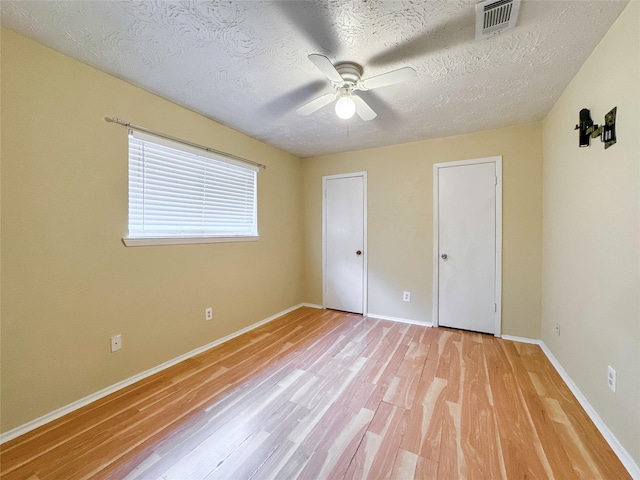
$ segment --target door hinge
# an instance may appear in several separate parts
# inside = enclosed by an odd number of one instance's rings
[[[494,303],[494,312],[497,312],[497,305],[498,304]]]
[[[497,176],[494,176],[494,185],[497,186]]]

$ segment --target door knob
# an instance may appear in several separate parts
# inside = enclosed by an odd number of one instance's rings
[[[357,250],[356,253],[356,255],[360,256],[362,253],[362,251],[361,250]]]
[[[447,260],[448,257],[446,253],[443,253],[441,256],[441,257],[443,260]]]

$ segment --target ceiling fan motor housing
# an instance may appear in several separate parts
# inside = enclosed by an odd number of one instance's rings
[[[360,79],[362,74],[362,68],[357,64],[349,62],[344,62],[335,65],[335,68],[343,79],[344,83],[352,87],[356,85]]]

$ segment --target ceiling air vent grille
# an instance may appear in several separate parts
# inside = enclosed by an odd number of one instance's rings
[[[516,21],[520,4],[520,0],[487,0],[476,4],[476,38],[477,40],[491,35],[495,33],[515,26]]]

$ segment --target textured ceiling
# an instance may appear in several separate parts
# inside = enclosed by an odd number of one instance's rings
[[[387,145],[489,129],[541,120],[625,6],[626,1],[523,0],[516,27],[484,40],[474,41],[474,0],[356,1],[338,0],[310,1],[1,1],[2,25],[63,53],[301,157]],[[417,78],[408,82],[359,93],[379,115],[368,123],[355,116],[348,120],[338,119],[330,105],[307,117],[298,116],[294,110],[303,103],[332,90],[329,82],[306,57],[311,53],[322,53],[335,62],[352,61],[362,65],[365,78],[408,65],[417,71]],[[117,110],[104,115],[118,116]]]

